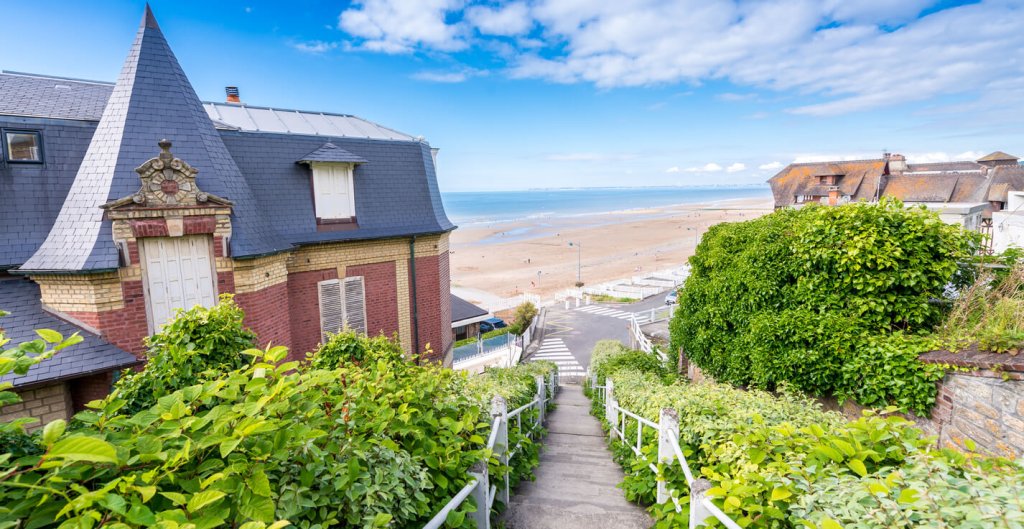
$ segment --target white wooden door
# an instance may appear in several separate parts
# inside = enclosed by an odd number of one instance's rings
[[[347,164],[316,164],[313,171],[314,177],[314,186],[317,216],[323,219],[345,219],[355,216],[351,185],[351,167]]]
[[[151,334],[155,332],[174,315],[177,308],[189,309],[197,305],[208,307],[215,305],[217,299],[212,254],[212,242],[210,236],[196,235],[197,236],[145,238],[140,239],[144,272],[145,293]]]

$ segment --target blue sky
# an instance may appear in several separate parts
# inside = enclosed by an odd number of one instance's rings
[[[429,140],[439,151],[440,185],[445,191],[636,185],[741,185],[762,182],[788,162],[878,156],[885,148],[919,161],[972,158],[998,149],[1024,156],[1024,12],[1021,0],[966,3],[922,0],[863,0],[653,1],[515,0],[510,2],[450,0],[369,0],[360,3],[154,0],[151,4],[167,38],[202,99],[222,100],[224,85],[237,85],[248,104],[351,113]],[[0,14],[0,69],[114,81],[137,27],[144,4],[138,1],[68,2],[6,2]]]

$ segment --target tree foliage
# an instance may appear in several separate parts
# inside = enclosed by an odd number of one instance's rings
[[[691,261],[691,273],[679,295],[679,307],[671,323],[672,347],[683,348],[688,358],[719,381],[770,389],[785,381],[799,389],[817,395],[859,396],[874,404],[892,404],[923,413],[931,407],[937,371],[921,365],[912,354],[870,355],[868,350],[911,351],[916,345],[903,337],[932,328],[942,317],[941,304],[934,303],[958,269],[958,261],[972,254],[977,237],[945,222],[922,208],[907,208],[893,199],[876,204],[859,203],[836,207],[808,206],[798,210],[786,209],[751,221],[715,225],[707,231]],[[895,384],[879,384],[883,378],[869,375],[888,370],[899,379]]]

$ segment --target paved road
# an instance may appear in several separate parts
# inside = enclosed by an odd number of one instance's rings
[[[532,351],[527,360],[539,360],[544,359],[554,361],[560,365],[562,376],[573,376],[586,370],[590,363],[592,350],[597,340],[612,339],[628,343],[629,335],[628,327],[630,315],[635,312],[642,312],[658,307],[664,306],[664,293],[633,304],[593,304],[577,308],[573,306],[566,311],[563,305],[547,309],[544,325],[542,341],[538,350]]]

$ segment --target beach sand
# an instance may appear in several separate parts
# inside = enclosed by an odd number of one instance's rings
[[[693,204],[620,212],[461,226],[451,235],[450,260],[453,291],[475,303],[486,303],[488,297],[507,297],[523,293],[531,293],[546,298],[574,286],[577,280],[577,260],[581,279],[588,286],[653,271],[678,268],[692,255],[699,237],[713,224],[747,220],[772,212],[773,203],[770,198],[747,198],[700,204]]]

